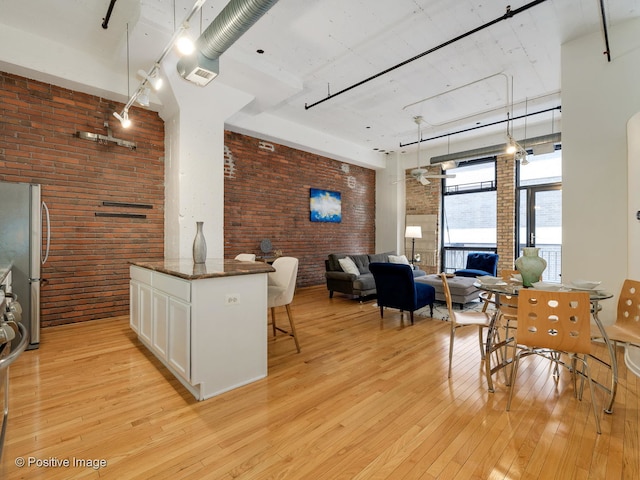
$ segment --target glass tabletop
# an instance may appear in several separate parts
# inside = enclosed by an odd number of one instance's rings
[[[524,288],[528,289],[532,287],[524,287],[521,285],[507,282],[489,283],[483,283],[478,281],[473,284],[478,289],[493,293],[507,295],[518,295],[519,290]],[[558,284],[558,289],[552,291],[583,291],[589,293],[590,299],[593,300],[604,300],[613,297],[613,294],[607,291],[599,289],[587,290],[582,290],[565,286],[566,285]]]

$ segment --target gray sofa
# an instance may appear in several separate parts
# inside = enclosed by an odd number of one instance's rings
[[[375,281],[368,267],[371,262],[389,262],[389,255],[395,255],[394,251],[376,254],[329,254],[325,262],[326,271],[325,276],[330,298],[332,298],[334,292],[338,292],[351,295],[362,297],[375,294],[376,290]],[[343,271],[338,260],[349,256],[354,262],[358,268],[360,275],[351,274]],[[417,268],[414,272],[414,277],[421,277],[427,273]]]

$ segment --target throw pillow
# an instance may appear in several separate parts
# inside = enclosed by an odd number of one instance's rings
[[[406,256],[404,255],[396,256],[398,255],[389,255],[389,261],[390,263],[401,264],[405,264],[409,265],[410,263]]]
[[[346,257],[344,258],[338,260],[338,261],[343,271],[358,276],[360,275],[360,271],[356,265],[350,257]]]

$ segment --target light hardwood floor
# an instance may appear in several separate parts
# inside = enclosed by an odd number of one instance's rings
[[[196,479],[490,479],[549,478],[640,479],[638,379],[621,362],[619,391],[612,415],[601,413],[603,435],[596,435],[588,388],[582,401],[575,399],[567,371],[555,385],[548,363],[532,356],[522,361],[511,412],[505,412],[508,389],[498,375],[495,394],[487,391],[478,349],[476,328],[458,331],[452,379],[447,379],[448,322],[418,316],[413,327],[395,311],[387,310],[382,324],[373,301],[362,303],[338,294],[330,300],[324,286],[297,290],[293,308],[303,353],[296,354],[293,340],[284,336],[269,341],[269,378],[198,403],[137,340],[123,317],[44,329],[40,350],[25,352],[11,368],[10,411],[7,438],[0,468],[0,478],[8,480],[21,478]],[[15,463],[17,457],[53,462],[87,460],[107,461],[102,468],[26,466],[18,469]],[[595,394],[601,408],[604,401],[601,391]],[[600,368],[595,368],[597,377],[607,374]]]

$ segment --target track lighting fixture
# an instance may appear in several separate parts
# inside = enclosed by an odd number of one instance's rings
[[[136,100],[138,104],[144,107],[148,107],[149,105],[149,100],[150,90],[148,87],[144,87],[139,93],[136,98]]]
[[[154,66],[149,73],[145,72],[142,70],[138,70],[138,75],[144,79],[142,83],[141,87],[146,83],[150,84],[156,91],[160,90],[162,86],[162,79],[158,75],[157,65]]]
[[[507,141],[505,153],[509,155],[513,155],[514,160],[521,163],[521,165],[527,165],[528,163],[526,149],[517,141],[512,137],[512,115],[507,112],[507,129],[506,133]],[[512,87],[512,92],[511,94],[512,102],[511,108],[513,112],[513,79],[510,87]],[[525,141],[526,139],[526,120],[527,114],[525,105]]]
[[[517,163],[519,161],[522,166],[528,165],[530,163],[527,159],[527,152],[525,148],[519,143],[510,137],[510,142],[508,145],[506,152],[508,154],[513,154],[513,158]],[[512,151],[509,150],[512,149]]]
[[[457,168],[458,164],[458,162],[453,160],[449,161],[446,161],[441,163],[441,167],[443,171],[445,171],[453,168]]]
[[[122,115],[121,115],[116,112],[112,114],[120,121],[121,125],[123,128],[127,128],[131,126],[131,122],[128,117],[128,111],[124,110]]]
[[[166,56],[178,42],[181,37],[185,37],[185,32],[189,27],[189,19],[199,11],[206,0],[196,0],[190,12],[179,27],[174,33],[168,45],[165,47],[160,56],[156,61],[148,73],[141,69],[137,73],[143,79],[138,87],[130,97],[121,114],[114,112],[114,116],[119,120],[124,128],[128,128],[131,124],[128,115],[128,110],[136,101],[142,106],[149,107],[149,85],[157,91],[162,87],[162,79],[159,75],[160,65]]]

